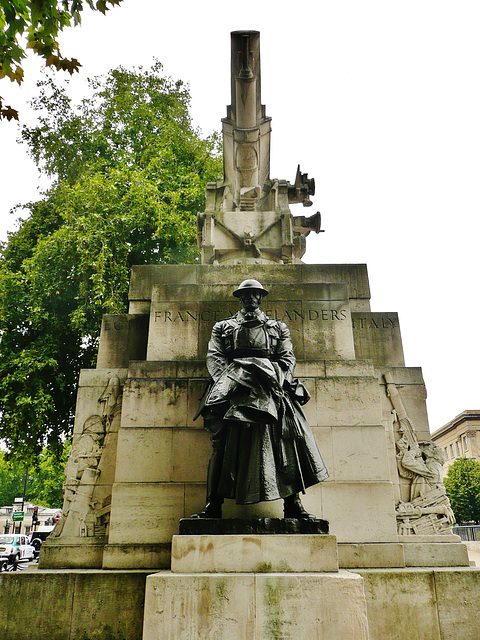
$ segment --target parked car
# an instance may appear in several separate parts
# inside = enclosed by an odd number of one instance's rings
[[[8,562],[11,563],[18,562],[22,560],[33,560],[35,556],[35,548],[28,543],[28,537],[23,534],[0,534],[0,558],[7,558]]]

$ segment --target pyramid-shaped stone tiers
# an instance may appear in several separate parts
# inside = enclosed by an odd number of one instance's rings
[[[206,471],[211,445],[201,419],[193,420],[209,376],[204,365],[207,344],[214,322],[233,314],[240,308],[231,291],[246,277],[255,277],[271,292],[261,306],[270,316],[284,320],[290,329],[297,359],[297,373],[313,396],[304,408],[330,475],[327,481],[310,488],[302,500],[308,511],[330,522],[330,532],[338,538],[340,567],[388,567],[421,566],[427,554],[429,564],[468,564],[466,552],[455,536],[397,536],[395,505],[403,493],[397,470],[392,407],[386,391],[383,375],[388,371],[401,392],[403,403],[421,441],[429,439],[425,388],[420,368],[405,368],[397,313],[370,312],[368,275],[365,265],[221,265],[137,266],[132,271],[128,314],[104,316],[96,370],[83,370],[80,377],[74,441],[79,443],[93,417],[102,417],[106,433],[96,476],[70,480],[73,497],[66,507],[65,531],[45,545],[41,563],[47,567],[100,567],[118,569],[169,567],[172,536],[178,533],[179,520],[197,511],[204,504]],[[243,507],[226,500],[224,517],[282,517],[282,500]]]

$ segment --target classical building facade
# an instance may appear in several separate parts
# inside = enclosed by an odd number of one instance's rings
[[[475,458],[480,461],[480,410],[465,410],[445,425],[433,433],[431,437],[432,441],[443,449],[445,454],[446,460],[444,464],[445,471],[456,459],[463,458]]]
[[[24,518],[23,522],[13,522],[12,515],[14,512],[23,510],[20,498],[12,505],[0,506],[0,534],[5,533],[20,533],[29,534],[40,528],[44,530],[49,527],[53,528],[61,513],[61,510],[57,508],[49,508],[36,505],[30,502],[25,502],[23,506]],[[34,509],[37,508],[37,522],[33,523]]]

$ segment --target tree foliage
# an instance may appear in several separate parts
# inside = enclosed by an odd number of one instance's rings
[[[457,460],[449,467],[447,475],[444,480],[445,487],[458,523],[473,521],[478,524],[480,520],[480,463],[473,459],[462,458]]]
[[[84,2],[93,10],[97,10],[105,14],[109,7],[119,4],[122,0],[56,0],[0,0],[0,79],[6,77],[19,84],[23,81],[24,71],[21,65],[26,55],[26,50],[30,49],[45,60],[47,66],[52,66],[58,70],[64,70],[72,74],[82,65],[76,58],[66,58],[60,53],[58,37],[65,27],[80,23]],[[18,112],[10,106],[3,107],[0,97],[0,118],[18,119]]]
[[[51,78],[40,82],[41,93],[33,105],[40,115],[37,127],[23,127],[22,136],[41,171],[56,179],[42,200],[26,205],[29,216],[10,237],[0,252],[0,435],[11,451],[25,458],[39,454],[45,445],[60,451],[63,437],[71,431],[78,369],[94,365],[102,314],[125,312],[130,268],[134,264],[190,262],[197,260],[195,215],[203,209],[205,184],[222,172],[216,135],[204,140],[192,126],[189,114],[190,95],[183,83],[161,76],[162,67],[157,61],[150,70],[127,71],[121,67],[91,81],[92,94],[76,107]]]
[[[59,460],[51,453],[45,450],[38,458],[37,468],[27,468],[23,462],[17,462],[7,461],[4,453],[0,451],[0,506],[11,506],[15,498],[22,496],[25,483],[25,475],[27,475],[25,501],[51,508],[61,508],[63,503],[63,495],[62,488],[65,477],[63,472],[69,447],[65,447],[64,455]]]

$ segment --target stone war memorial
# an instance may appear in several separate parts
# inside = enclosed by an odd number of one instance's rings
[[[103,317],[97,367],[80,373],[73,445],[65,471],[63,517],[42,549],[39,571],[0,577],[1,590],[20,599],[2,638],[24,638],[28,620],[30,638],[161,640],[262,640],[295,638],[299,640],[479,640],[480,572],[469,564],[466,547],[451,531],[454,518],[442,481],[443,451],[430,440],[422,369],[405,365],[398,315],[393,311],[371,311],[367,267],[363,264],[303,264],[307,235],[321,230],[320,214],[292,215],[291,204],[311,206],[316,184],[298,168],[294,182],[270,177],[271,120],[261,102],[260,35],[255,30],[231,33],[231,100],[223,125],[224,176],[207,186],[205,211],[198,214],[199,264],[136,266],[131,273],[128,314]],[[50,610],[49,627],[42,628],[41,618]]]

